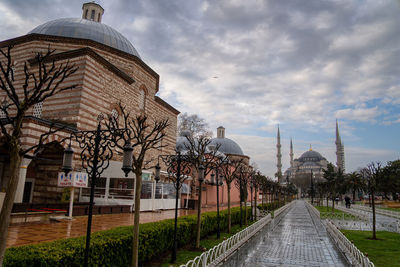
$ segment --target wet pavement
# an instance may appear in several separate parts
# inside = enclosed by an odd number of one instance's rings
[[[278,266],[295,267],[305,266],[309,267],[320,266],[348,266],[348,264],[340,253],[333,244],[329,238],[324,227],[318,218],[310,214],[304,201],[297,201],[290,210],[275,228],[261,244],[257,246],[253,252],[249,254],[243,266]]]
[[[85,236],[87,228],[87,216],[82,216],[78,217],[74,217],[73,220],[61,220],[60,222],[34,223],[30,223],[15,225],[10,225],[7,240],[7,247],[26,245],[57,240],[67,238]],[[120,226],[126,226],[133,225],[134,219],[134,213],[125,213],[121,214],[93,215],[92,224],[92,232],[102,231]],[[154,222],[157,221],[174,218],[175,210],[164,210],[166,211],[152,212],[142,212],[140,218],[140,223]],[[197,210],[185,210],[183,209],[178,211],[178,216],[193,214],[197,214]],[[201,212],[212,211],[216,210],[216,207],[203,208]],[[220,210],[228,208],[225,206],[220,208]]]

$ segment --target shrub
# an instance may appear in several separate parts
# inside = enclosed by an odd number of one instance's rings
[[[285,205],[285,202],[283,201],[273,201],[275,202],[260,204],[256,207],[262,211],[272,211],[281,207]]]
[[[4,262],[4,266],[79,266],[83,264],[85,245],[85,237],[72,238],[37,244],[10,248],[6,250]],[[132,235],[133,231],[132,226],[126,226],[98,232],[92,234],[89,261],[89,266],[127,266],[131,264],[132,241]],[[174,219],[163,220],[163,221],[141,224],[139,236],[139,260],[142,264],[163,253],[173,248]],[[195,240],[196,215],[183,216],[178,218],[177,235],[178,248],[187,244]],[[202,214],[202,224],[201,232],[203,237],[217,231],[217,212],[207,212]],[[222,230],[227,229],[228,225],[227,210],[220,211],[220,226]],[[240,220],[240,211],[238,207],[231,208],[232,224],[237,224]]]

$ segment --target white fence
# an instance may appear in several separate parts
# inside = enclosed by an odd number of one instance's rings
[[[374,267],[374,264],[370,261],[368,257],[366,256],[350,241],[344,235],[330,220],[327,220],[326,225],[326,227],[327,231],[340,250],[345,253],[346,257],[350,260],[352,265],[366,267]]]
[[[181,267],[196,267],[215,266],[222,262],[233,253],[238,249],[246,242],[263,228],[269,223],[274,222],[269,213],[268,215],[262,218],[250,226],[237,233],[221,243],[198,256],[194,259],[189,261],[184,265],[181,265]],[[275,218],[279,218],[280,216],[293,202],[280,208],[274,212]]]
[[[344,235],[334,224],[333,222],[328,219],[325,220],[326,224],[326,229],[331,238],[335,243],[339,250],[345,255],[352,265],[356,266],[369,267],[374,267],[374,265],[369,259],[366,255],[365,255],[350,241]],[[320,213],[315,207],[308,203],[310,208],[313,213],[320,217]]]
[[[400,212],[389,210],[387,210],[380,208],[375,207],[377,208],[375,209],[377,214],[383,215],[391,217],[398,219],[400,219]],[[372,213],[372,207],[364,206],[356,204],[351,206],[352,207],[356,209]]]

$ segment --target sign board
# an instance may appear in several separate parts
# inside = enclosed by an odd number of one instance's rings
[[[142,173],[142,181],[151,181],[151,173]]]
[[[61,187],[87,187],[88,185],[88,174],[84,172],[69,172],[67,176],[66,176],[64,172],[59,172],[58,175],[58,186]]]

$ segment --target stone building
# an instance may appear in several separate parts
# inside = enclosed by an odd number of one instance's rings
[[[48,130],[51,123],[56,122],[67,127],[62,131],[51,137],[42,151],[23,160],[21,167],[19,184],[15,202],[47,203],[60,201],[64,189],[57,186],[57,174],[61,169],[63,153],[66,144],[59,141],[68,136],[72,130],[96,130],[98,113],[110,114],[117,119],[121,113],[118,107],[120,101],[134,117],[139,114],[147,115],[150,120],[169,119],[169,124],[163,144],[168,146],[158,150],[152,150],[147,154],[148,159],[155,158],[160,154],[171,154],[175,150],[177,117],[178,111],[155,94],[159,91],[159,74],[146,64],[130,41],[115,29],[101,22],[104,10],[100,5],[92,2],[83,4],[82,18],[64,18],[50,21],[36,27],[25,35],[0,42],[0,49],[13,44],[12,55],[16,76],[15,86],[23,87],[23,63],[31,60],[35,53],[47,51],[49,47],[55,50],[53,57],[57,64],[69,62],[80,68],[64,83],[77,85],[74,89],[62,92],[35,106],[24,120],[22,146],[28,146],[36,144],[40,135]],[[134,178],[132,173],[126,178],[121,169],[122,151],[116,150],[109,167],[103,174],[96,191],[96,204],[133,204]],[[0,155],[0,191],[5,191],[8,179],[6,144],[1,144]],[[149,194],[145,189],[142,198],[147,199],[155,198],[155,187],[152,178],[153,169],[143,173],[143,187],[153,188]],[[77,143],[73,142],[75,171],[81,170],[80,149]],[[80,190],[80,201],[87,200],[88,190]],[[150,209],[150,200],[142,202],[143,209]],[[0,97],[4,100],[4,92],[0,92]]]
[[[323,177],[323,170],[327,169],[328,161],[320,153],[312,149],[310,144],[310,149],[302,154],[298,159],[293,159],[294,155],[293,150],[293,144],[291,139],[290,141],[290,166],[285,172],[282,178],[281,183],[285,183],[289,181],[297,176],[306,174],[311,175],[318,179]],[[337,159],[336,168],[340,168],[344,171],[345,170],[344,153],[344,146],[342,143],[341,138],[339,132],[339,128],[336,120],[336,139],[335,143],[336,147],[336,153]],[[278,141],[279,147],[278,154],[280,154],[280,140],[279,127],[278,130]],[[278,166],[280,162],[280,158],[278,156]],[[279,165],[278,170],[279,172]]]

